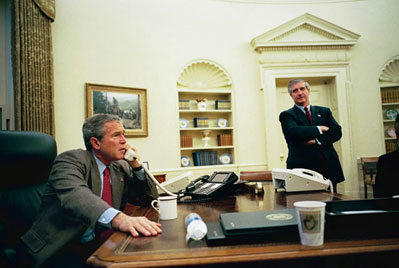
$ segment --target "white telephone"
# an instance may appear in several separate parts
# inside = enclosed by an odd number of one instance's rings
[[[147,168],[146,166],[141,164],[137,159],[136,157],[136,153],[131,149],[128,149],[125,153],[124,158],[129,161],[131,161],[135,160],[139,162],[144,169],[147,174],[159,188],[167,194],[171,196],[176,196],[178,195],[174,194],[161,185],[151,173]]]
[[[291,169],[272,168],[272,177],[275,190],[283,189],[287,192],[309,191],[324,190],[328,189],[333,193],[333,188],[332,183],[329,179],[325,178],[320,174],[312,170],[296,168]]]

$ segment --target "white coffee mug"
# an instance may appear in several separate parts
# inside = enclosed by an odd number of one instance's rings
[[[159,199],[154,200],[151,202],[151,206],[159,212],[160,216],[160,220],[169,220],[176,219],[177,217],[177,196],[161,196],[157,198]]]

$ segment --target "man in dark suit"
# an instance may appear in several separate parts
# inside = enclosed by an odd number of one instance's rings
[[[149,205],[151,201],[158,197],[156,186],[146,175],[138,160],[128,161],[123,158],[126,150],[131,148],[124,136],[125,131],[120,118],[114,115],[106,114],[99,114],[88,118],[82,127],[86,150],[79,149],[67,151],[57,156],[53,165],[43,198],[41,208],[38,215],[31,228],[23,235],[19,260],[29,262],[21,265],[28,265],[34,267],[43,266],[71,266],[68,262],[77,255],[82,258],[78,261],[83,267],[87,257],[101,244],[100,237],[108,230],[112,229],[127,232],[136,237],[140,234],[147,236],[154,236],[162,233],[160,224],[149,220],[145,217],[131,217],[121,212],[127,202],[138,205]],[[68,252],[65,263],[58,261]]]
[[[281,123],[282,129],[288,146],[289,152],[286,164],[288,169],[297,168],[304,168],[316,171],[332,181],[334,188],[335,193],[337,184],[345,180],[338,156],[332,144],[339,140],[342,135],[340,126],[334,118],[329,108],[325,107],[310,105],[309,97],[310,93],[310,86],[304,79],[294,79],[289,82],[288,91],[295,104],[294,107],[280,113],[279,119]]]
[[[399,195],[399,172],[398,168],[399,162],[399,149],[394,151],[380,156],[377,163],[377,173],[375,181],[374,190],[374,198],[387,197],[391,197],[395,195]],[[399,143],[399,116],[397,116],[395,123],[395,130],[397,143]]]

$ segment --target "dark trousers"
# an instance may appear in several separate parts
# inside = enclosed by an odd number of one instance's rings
[[[91,241],[87,243],[81,243],[78,241],[74,241],[68,244],[53,256],[44,263],[43,267],[50,268],[64,268],[70,267],[79,268],[83,268],[90,267],[86,263],[86,261],[90,255],[94,253],[101,244],[100,237],[99,235],[95,235],[97,236]]]
[[[336,193],[337,193],[337,183],[334,183],[329,177],[330,171],[329,173],[328,161],[324,156],[322,153],[320,153],[319,158],[319,163],[320,169],[319,173],[320,173],[325,177],[331,180],[332,182],[333,188],[333,192]]]
[[[40,267],[47,268],[68,268],[72,267],[77,268],[87,268],[86,261],[91,254],[101,245],[100,235],[96,235],[96,237],[91,241],[87,243],[81,243],[77,240],[73,240],[56,253],[43,263]],[[9,267],[32,267],[34,263],[31,256],[28,251],[24,243],[21,241],[16,250],[16,254],[11,261]]]

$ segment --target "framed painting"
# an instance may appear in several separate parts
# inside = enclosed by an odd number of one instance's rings
[[[114,86],[94,84],[86,83],[87,116],[89,117],[95,114],[105,113],[118,115],[122,120],[125,131],[125,137],[144,136],[148,136],[147,107],[147,100],[146,89]]]

